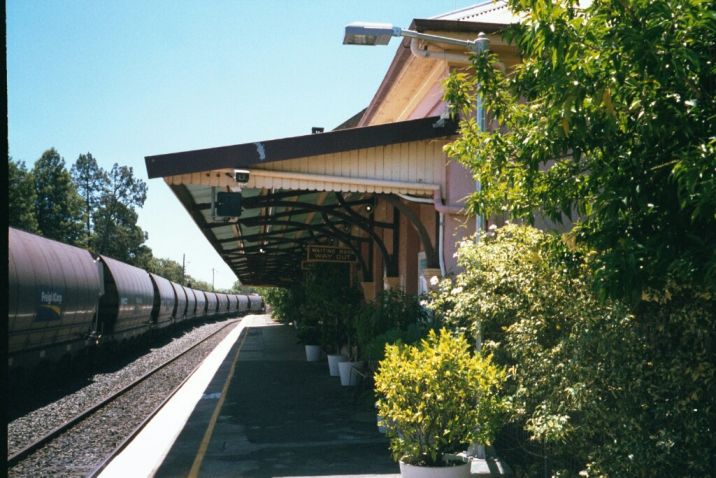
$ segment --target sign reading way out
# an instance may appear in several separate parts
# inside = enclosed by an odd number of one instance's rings
[[[351,249],[329,246],[323,246],[309,245],[307,248],[307,262],[356,262],[356,257]]]

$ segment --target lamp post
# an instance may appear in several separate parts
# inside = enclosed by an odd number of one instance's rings
[[[354,22],[346,25],[343,44],[376,46],[374,45],[387,45],[392,37],[405,37],[430,43],[436,43],[462,47],[479,55],[489,50],[489,39],[483,31],[479,33],[476,40],[463,40],[442,36],[422,33],[397,27],[391,24],[379,23]],[[482,98],[478,87],[476,97],[476,124],[480,131],[485,131],[486,121]],[[479,458],[485,458],[485,450],[483,446],[476,443],[469,447],[468,454]],[[481,231],[483,226],[483,217],[479,214],[476,219],[476,242],[480,240]],[[478,354],[481,349],[481,331],[478,324],[476,347]],[[479,181],[475,181],[475,191],[480,193],[481,187]]]

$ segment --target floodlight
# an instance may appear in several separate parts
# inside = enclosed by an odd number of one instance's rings
[[[382,23],[355,22],[348,24],[345,28],[345,34],[343,44],[364,45],[387,45],[393,36],[401,36],[401,29],[390,24]]]

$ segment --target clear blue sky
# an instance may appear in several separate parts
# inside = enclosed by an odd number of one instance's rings
[[[362,1],[156,0],[7,0],[7,45],[9,140],[10,156],[31,166],[44,150],[54,146],[70,166],[81,153],[91,152],[107,170],[115,163],[132,166],[137,176],[147,181],[143,156],[307,134],[313,125],[331,129],[369,104],[387,69],[399,43],[395,40],[387,47],[342,46],[343,25],[356,20],[392,23],[406,28],[413,18],[427,18],[478,2],[454,0]],[[148,180],[148,198],[139,216],[140,226],[148,232],[153,255],[180,261],[186,253],[188,274],[211,283],[214,267],[216,287],[231,287],[236,277],[217,255],[162,179]]]

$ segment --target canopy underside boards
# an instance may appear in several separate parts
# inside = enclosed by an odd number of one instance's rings
[[[374,145],[378,141],[367,133],[374,131],[402,131],[407,125],[389,125],[381,127],[357,128],[352,133],[325,133],[313,135],[313,155],[291,153],[286,147],[297,139],[276,140],[286,158],[281,160],[251,161],[245,165],[229,160],[234,147],[240,153],[244,145],[150,157],[146,158],[150,177],[162,176],[211,244],[245,285],[288,285],[300,275],[308,244],[332,245],[350,248],[358,259],[360,268],[366,272],[371,266],[364,253],[377,238],[375,229],[394,227],[372,217],[379,195],[402,194],[430,198],[445,187],[447,158],[443,149],[455,130],[434,127],[435,119],[408,122],[423,128],[416,137],[396,137],[390,143]],[[219,191],[242,192],[242,209],[239,217],[212,217],[212,196]],[[358,136],[360,147],[351,149],[335,142],[346,134]],[[249,179],[244,185],[235,181],[234,168],[250,170]],[[322,137],[330,144],[320,148]],[[272,150],[265,145],[267,158]]]
[[[243,208],[240,217],[224,218],[211,218],[211,201],[212,187],[188,184],[171,184],[171,189],[180,200],[211,244],[244,284],[251,285],[288,285],[300,274],[302,262],[305,258],[307,244],[331,245],[351,248],[359,256],[362,243],[370,241],[365,229],[371,220],[369,211],[375,203],[374,194],[297,190],[293,191],[243,188],[242,193]],[[216,187],[214,191],[231,189],[226,187]]]

